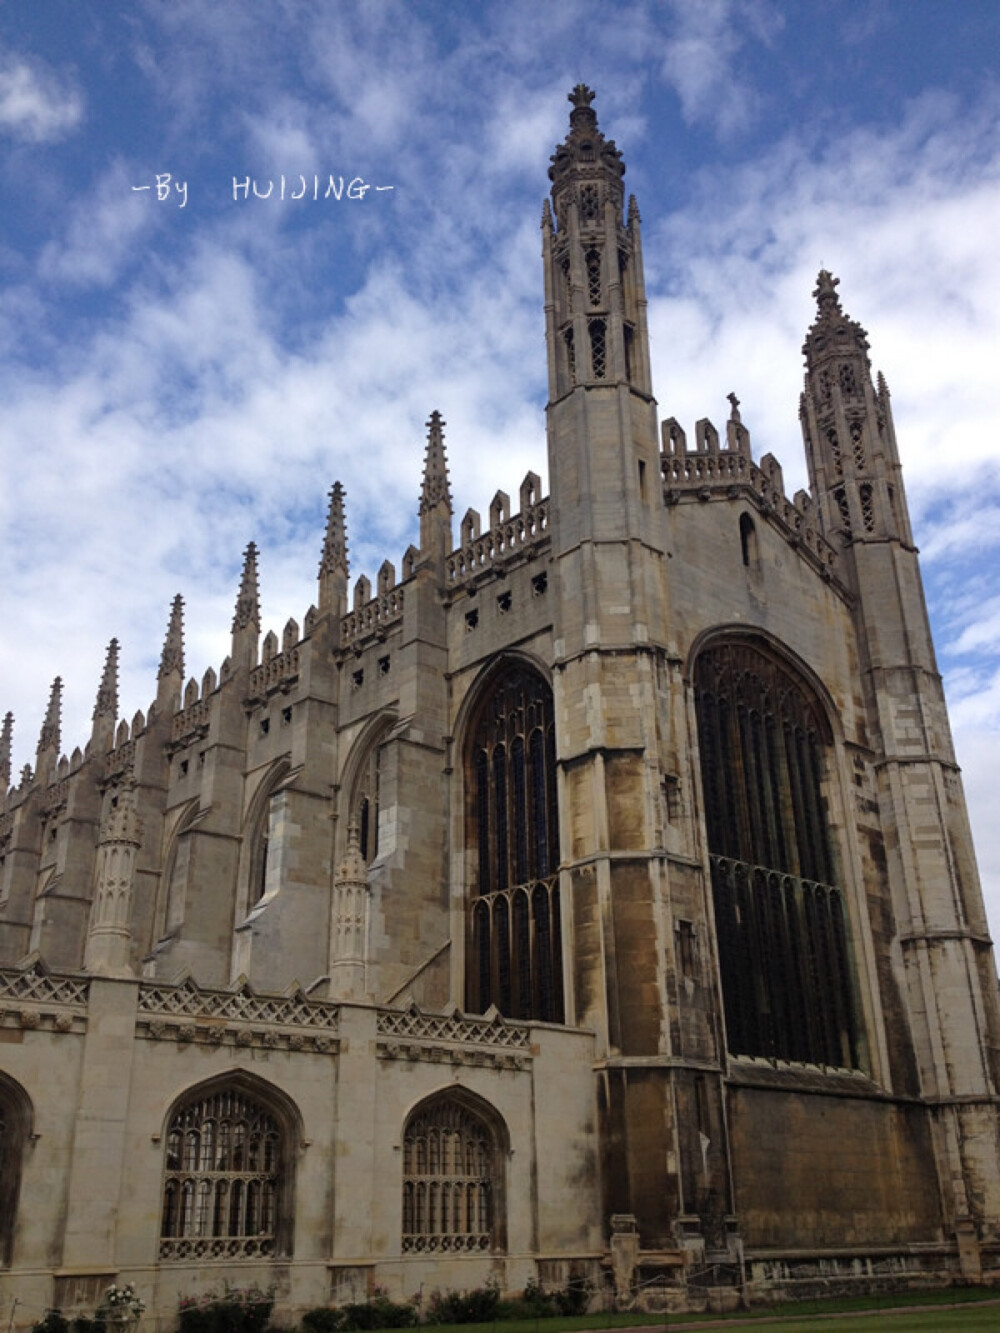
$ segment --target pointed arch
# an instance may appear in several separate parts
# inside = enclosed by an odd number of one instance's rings
[[[256,791],[251,799],[244,822],[244,834],[241,858],[244,915],[252,911],[269,890],[269,872],[278,863],[274,823],[274,799],[292,774],[291,764],[287,756],[274,761],[259,781]]]
[[[398,720],[395,710],[384,710],[368,720],[351,749],[344,767],[341,787],[346,796],[344,808],[345,817],[338,838],[338,855],[342,857],[346,851],[349,828],[353,822],[357,825],[362,858],[368,866],[377,857],[379,849],[379,822],[382,792],[381,749]]]
[[[733,1054],[846,1068],[860,1068],[861,1035],[850,958],[849,916],[829,822],[827,792],[834,740],[826,694],[788,652],[762,635],[745,632],[709,635],[697,645],[691,670],[698,730],[703,798],[729,1052]]]
[[[302,1119],[292,1099],[274,1085],[244,1070],[233,1070],[198,1083],[176,1098],[165,1117],[163,1139],[165,1144],[159,1254],[163,1262],[216,1258],[256,1260],[293,1253],[295,1151],[302,1138]]]
[[[477,1252],[502,1253],[506,1251],[506,1163],[510,1150],[509,1133],[504,1119],[488,1101],[462,1087],[448,1087],[426,1097],[411,1110],[403,1126],[402,1252]]]
[[[507,655],[491,664],[465,702],[459,721],[464,734],[465,835],[467,878],[467,1006],[480,1013],[493,1004],[508,1017],[558,1022],[564,1021],[561,925],[558,878],[559,852],[555,726],[552,690],[546,675],[525,655]]]
[[[17,1218],[23,1162],[33,1131],[34,1115],[31,1100],[22,1085],[0,1070],[0,1266],[8,1267],[12,1260],[13,1243]]]

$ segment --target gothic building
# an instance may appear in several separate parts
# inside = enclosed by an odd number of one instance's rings
[[[689,1299],[704,1282],[796,1291],[819,1273],[833,1281],[980,1278],[1000,1266],[996,974],[910,528],[887,384],[871,373],[866,332],[843,311],[833,276],[820,272],[800,412],[811,487],[788,498],[775,457],[755,458],[734,395],[725,428],[658,421],[650,374],[639,209],[623,192],[624,164],[579,85],[541,221],[548,376],[548,496],[530,472],[515,502],[497,491],[484,520],[470,508],[455,530],[441,416],[430,414],[419,509],[419,544],[349,587],[344,492],[332,488],[315,607],[261,639],[256,548],[247,549],[228,658],[185,684],[181,598],[174,601],[151,708],[119,722],[112,642],[87,745],[62,758],[57,680],[33,765],[6,794],[0,826],[0,1281],[28,1323],[49,1305],[86,1310],[110,1280],[129,1281],[167,1323],[180,1297],[231,1284],[275,1285],[284,1315],[385,1287],[392,1295],[585,1277],[625,1298],[650,1282]],[[10,719],[3,730],[4,792],[10,785]]]

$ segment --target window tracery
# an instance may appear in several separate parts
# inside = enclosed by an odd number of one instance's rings
[[[177,1260],[205,1257],[249,1258],[266,1257],[282,1251],[280,1199],[286,1185],[285,1138],[276,1115],[240,1088],[226,1087],[199,1093],[184,1101],[173,1115],[168,1126],[159,1258]]]
[[[828,737],[820,711],[792,670],[751,643],[740,641],[713,645],[699,656],[695,670],[695,691],[705,808],[728,1043],[732,1054],[854,1068],[859,1066],[859,1037],[850,967],[849,932],[843,892],[836,884],[822,788]]]
[[[503,1247],[501,1150],[495,1133],[485,1119],[454,1097],[440,1097],[410,1116],[404,1134],[402,1249],[406,1251],[495,1251]]]
[[[497,681],[482,704],[471,741],[467,768],[469,789],[469,842],[475,849],[476,884],[471,916],[469,1007],[481,1013],[493,1003],[505,1016],[563,1022],[560,903],[556,873],[559,859],[554,726],[551,690],[533,671],[515,666]]]

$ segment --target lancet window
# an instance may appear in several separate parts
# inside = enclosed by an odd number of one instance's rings
[[[244,1090],[226,1086],[190,1097],[172,1115],[167,1133],[160,1248],[161,1260],[186,1260],[194,1258],[260,1258],[288,1251],[283,1224],[285,1211],[287,1143],[277,1116]]]
[[[354,816],[357,823],[361,855],[366,864],[371,864],[378,852],[380,772],[381,745],[375,744],[371,748],[359,778]]]
[[[837,884],[826,813],[824,782],[830,744],[825,720],[808,689],[788,666],[755,644],[741,639],[712,646],[699,655],[694,674],[704,797],[728,1043],[731,1054],[851,1068],[859,1066],[859,1034],[850,964],[849,925],[843,891]]]
[[[493,1003],[505,1016],[563,1022],[560,904],[557,877],[559,851],[552,696],[548,686],[535,672],[516,666],[498,678],[481,706],[468,753],[469,844],[474,850],[474,895],[471,907],[469,1008],[481,1013]]]
[[[405,1128],[403,1151],[402,1247],[405,1252],[436,1251],[462,1251],[485,1252],[501,1250],[504,1244],[502,1155],[497,1135],[487,1120],[463,1102],[451,1096],[441,1096],[413,1112]]]

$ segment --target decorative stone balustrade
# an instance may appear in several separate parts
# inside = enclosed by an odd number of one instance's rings
[[[548,537],[549,517],[549,500],[547,496],[531,506],[480,535],[474,536],[452,552],[446,561],[446,578],[449,585],[459,585],[481,573],[540,543]]]
[[[359,608],[347,614],[341,621],[341,643],[347,645],[372,635],[376,636],[402,619],[404,602],[404,590],[402,586],[390,589],[373,598]]]

